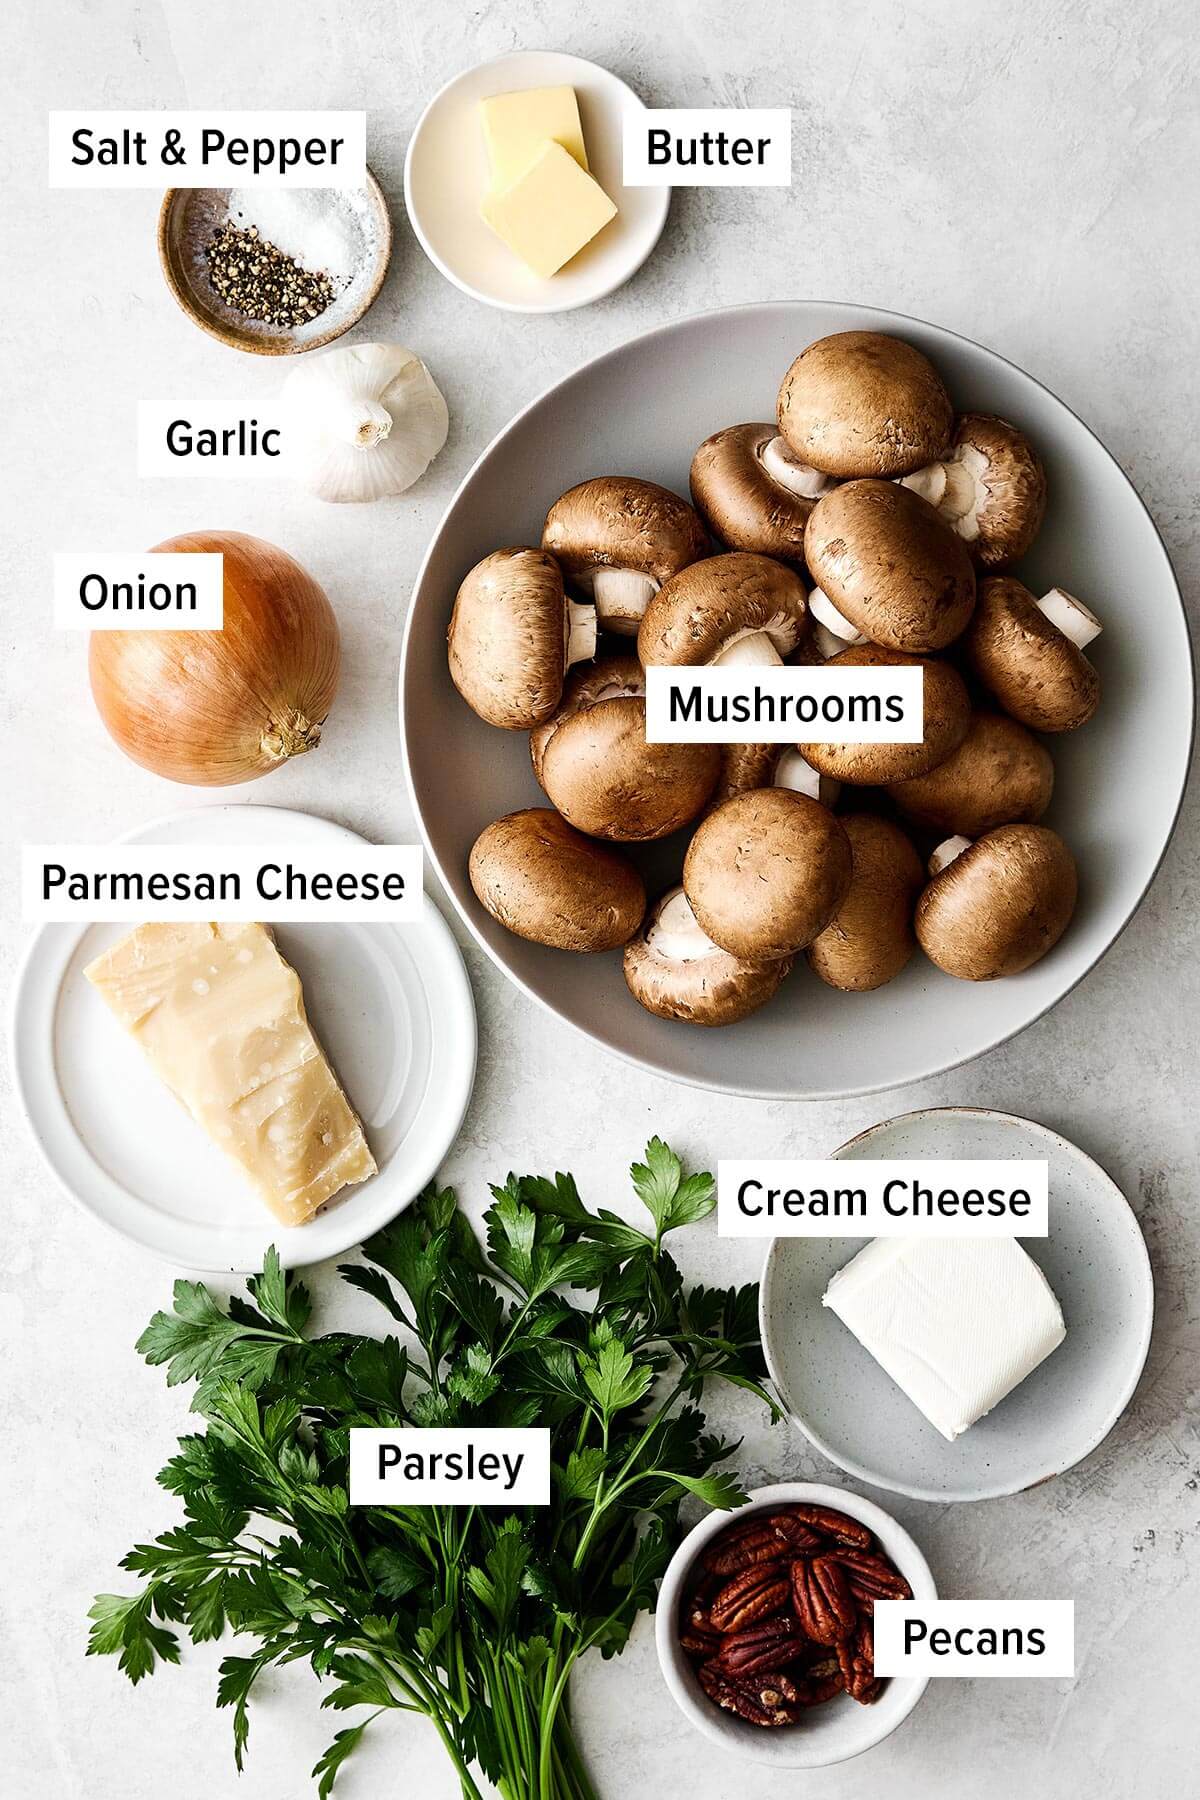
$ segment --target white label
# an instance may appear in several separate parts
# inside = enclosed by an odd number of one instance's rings
[[[874,1613],[874,1669],[879,1676],[1075,1677],[1073,1600],[1008,1600],[960,1599],[931,1601],[876,1601]]]
[[[550,1431],[546,1428],[465,1428],[352,1428],[350,1432],[349,1497],[352,1505],[446,1505],[544,1506],[550,1504]]]
[[[1048,1230],[1048,1163],[1044,1160],[843,1160],[745,1159],[718,1162],[718,1233],[726,1237],[837,1237],[860,1238],[920,1236],[953,1237],[1046,1237]]]
[[[223,625],[223,556],[219,553],[179,552],[102,552],[54,554],[53,618],[56,629],[96,631],[117,630],[220,630]]]
[[[337,187],[358,189],[365,185],[365,113],[361,111],[139,111],[70,110],[49,113],[49,185],[53,188]]]
[[[760,109],[744,108],[631,108],[623,118],[623,182],[626,187],[667,186],[789,186],[792,178],[792,114],[789,108]]]
[[[646,669],[647,741],[654,743],[921,743],[924,737],[923,672],[919,667],[760,666],[744,665],[689,667],[654,665]]]
[[[422,853],[419,846],[357,844],[348,840],[319,846],[273,847],[267,852],[242,846],[179,844],[26,845],[22,857],[22,912],[27,922],[124,922],[134,918],[188,921],[351,921],[403,923],[417,919],[422,907]]]
[[[233,403],[214,404],[211,398],[192,404],[152,400],[139,402],[137,422],[137,468],[140,477],[259,477],[278,478],[289,474],[289,438],[282,406],[269,398],[237,412]]]

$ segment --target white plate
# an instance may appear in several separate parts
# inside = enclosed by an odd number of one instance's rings
[[[625,188],[622,181],[622,131],[625,114],[642,108],[642,102],[622,80],[598,65],[577,56],[539,51],[503,55],[455,77],[430,100],[410,140],[405,165],[405,204],[415,232],[429,259],[456,287],[491,306],[520,313],[550,313],[578,308],[615,291],[644,263],[661,235],[670,206],[670,187]],[[480,206],[489,182],[488,160],[477,110],[480,100],[499,93],[559,85],[576,89],[591,172],[618,208],[618,215],[565,268],[547,281],[534,275],[480,218]]]
[[[715,1090],[772,1098],[828,1098],[887,1089],[951,1068],[1012,1037],[1068,993],[1113,942],[1140,902],[1170,839],[1188,770],[1193,718],[1192,649],[1178,588],[1157,529],[1125,474],[1094,435],[1048,390],[998,355],[940,328],[884,312],[838,304],[800,302],[751,306],[703,315],[657,329],[589,363],[525,408],[481,456],[451,502],[419,575],[408,618],[400,684],[407,771],[429,853],[452,899],[481,945],[518,986],[598,1042],[648,1070]],[[1107,628],[1091,651],[1104,683],[1100,710],[1086,728],[1048,740],[1058,780],[1048,822],[1063,833],[1080,863],[1081,893],[1076,918],[1051,955],[1019,977],[983,984],[954,981],[917,955],[900,978],[871,995],[835,993],[801,965],[762,1012],[733,1027],[707,1031],[651,1017],[625,991],[619,955],[571,955],[527,943],[504,931],[477,903],[466,876],[470,846],[485,824],[519,807],[548,804],[533,778],[525,734],[493,730],[474,715],[455,692],[447,670],[446,630],[457,585],[474,561],[501,545],[539,542],[546,509],[572,483],[609,471],[650,477],[685,495],[692,452],[711,432],[735,422],[773,417],[778,382],[795,353],[818,336],[852,327],[897,332],[933,357],[960,408],[995,412],[1024,426],[1047,461],[1051,496],[1046,525],[1019,571],[1038,590],[1062,583],[1101,613]],[[686,840],[680,837],[634,854],[654,890],[678,881]]]
[[[791,1417],[817,1449],[855,1477],[926,1501],[973,1500],[1018,1492],[1074,1466],[1104,1439],[1128,1404],[1144,1366],[1151,1335],[1154,1299],[1150,1263],[1137,1219],[1119,1189],[1094,1161],[1061,1136],[1034,1122],[987,1110],[953,1108],[917,1112],[879,1124],[833,1153],[839,1159],[1045,1158],[1049,1164],[1049,1236],[1024,1240],[1024,1248],[1046,1275],[1063,1309],[1067,1330],[1065,1341],[998,1406],[953,1443],[948,1443],[821,1300],[829,1279],[861,1249],[863,1240],[777,1238],[768,1250],[760,1292],[760,1329],[772,1379]]]
[[[351,922],[279,925],[279,948],[300,974],[310,1018],[362,1122],[380,1171],[372,1180],[351,1188],[303,1227],[286,1228],[272,1217],[241,1174],[178,1103],[83,977],[84,966],[136,924],[42,926],[28,948],[15,991],[12,1034],[17,1086],[40,1149],[58,1180],[89,1212],[147,1249],[193,1271],[258,1271],[271,1243],[289,1268],[345,1253],[404,1209],[433,1175],[461,1125],[475,1076],[476,1030],[472,996],[461,956],[444,921],[427,896],[420,921],[403,927]],[[156,822],[130,835],[129,841],[152,843],[302,844],[357,837],[333,822],[285,809],[242,804],[200,808]]]

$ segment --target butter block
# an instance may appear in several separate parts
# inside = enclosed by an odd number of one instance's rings
[[[1014,1238],[919,1238],[875,1239],[833,1277],[822,1298],[938,1431],[951,1442],[996,1406],[1065,1339],[1065,1327],[1060,1306],[1043,1273]]]
[[[280,954],[270,930],[261,924],[153,923],[140,926],[85,969],[86,977],[146,1055],[153,1069],[218,1146],[236,1161],[271,1211],[286,1225],[302,1224],[340,1190],[377,1172],[361,1126],[307,1019],[299,976]]]
[[[615,216],[617,208],[590,174],[586,173],[562,145],[553,141],[544,144],[531,166],[508,188],[487,195],[481,209],[483,219],[536,275],[548,279],[575,256]]]
[[[575,91],[569,85],[504,93],[482,100],[479,109],[490,166],[492,188],[503,190],[513,184],[537,157],[545,141],[555,141],[565,148],[585,172],[589,167]]]

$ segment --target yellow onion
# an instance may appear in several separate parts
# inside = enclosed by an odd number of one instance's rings
[[[120,748],[138,764],[167,779],[192,785],[221,786],[252,780],[317,745],[338,684],[341,645],[336,616],[323,590],[293,558],[269,542],[238,532],[192,532],[155,545],[155,552],[215,552],[223,555],[224,623],[220,631],[139,630],[94,632],[91,637],[89,663],[92,692],[105,725]]]

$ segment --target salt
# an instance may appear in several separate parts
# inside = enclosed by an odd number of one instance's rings
[[[336,189],[255,189],[230,191],[227,203],[227,217],[241,229],[256,227],[260,236],[309,272],[323,272],[342,287],[350,281],[363,257],[361,225]]]

